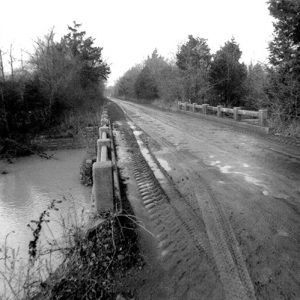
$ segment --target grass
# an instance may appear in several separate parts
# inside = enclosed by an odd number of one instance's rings
[[[275,115],[274,115],[268,120],[268,124],[272,130],[274,134],[299,138],[300,138],[300,121],[299,119],[283,120],[279,116]]]

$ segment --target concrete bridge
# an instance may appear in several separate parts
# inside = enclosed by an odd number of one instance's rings
[[[126,179],[128,198],[138,219],[151,234],[145,236],[146,246],[145,255],[151,262],[153,274],[152,284],[145,285],[145,290],[156,299],[199,299],[199,294],[204,299],[295,299],[300,296],[299,280],[300,276],[300,146],[299,141],[267,134],[265,119],[267,115],[265,111],[248,113],[238,108],[231,110],[220,107],[199,106],[195,104],[178,103],[179,112],[162,111],[153,107],[141,105],[112,98],[113,103],[108,106],[113,122],[117,122],[115,139],[118,151],[118,165]],[[107,129],[100,129],[100,136],[104,142],[98,142],[100,157],[94,167],[94,180],[99,181],[97,173],[105,153]],[[240,118],[250,115],[254,121],[248,122]],[[232,120],[227,120],[223,114],[232,114]]]

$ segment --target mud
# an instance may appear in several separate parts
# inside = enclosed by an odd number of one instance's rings
[[[186,116],[124,102],[118,102],[130,119],[131,123],[152,158],[169,181],[161,184],[169,200],[169,211],[195,232],[199,232],[198,239],[204,246],[208,255],[214,261],[207,270],[218,280],[208,280],[204,285],[201,279],[196,285],[202,289],[197,291],[198,299],[247,299],[255,297],[259,299],[299,299],[300,295],[299,283],[300,279],[300,220],[299,216],[300,206],[300,159],[300,151],[297,145],[284,143],[270,138],[251,134]],[[136,207],[142,206],[137,211],[148,217],[141,204],[141,195],[136,194]],[[236,287],[240,288],[240,295],[232,293],[232,282],[238,282]],[[174,223],[174,231],[170,232],[173,242],[178,240]],[[154,220],[148,219],[148,226],[155,229]],[[163,209],[157,208],[160,216],[159,220],[164,219]],[[174,298],[160,298],[163,299],[183,299],[171,292]],[[196,244],[191,234],[188,243]],[[202,270],[201,262],[193,262]],[[177,256],[183,258],[187,255],[183,252]],[[122,127],[127,127],[124,117]],[[186,299],[194,299],[191,293]],[[168,230],[163,226],[162,234]],[[208,295],[209,290],[215,294]],[[157,236],[153,241],[157,242]]]

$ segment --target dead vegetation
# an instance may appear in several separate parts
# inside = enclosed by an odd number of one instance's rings
[[[142,269],[143,264],[143,260],[139,253],[137,242],[137,235],[135,229],[135,222],[129,215],[123,214],[116,214],[109,212],[105,212],[98,216],[102,221],[96,226],[86,232],[80,230],[75,233],[72,247],[70,247],[66,253],[66,263],[62,266],[44,282],[41,283],[39,293],[31,299],[115,299],[118,294],[122,294],[125,297],[132,298],[134,292],[130,288],[126,287],[126,278],[131,268]]]
[[[1,255],[0,260],[3,264],[0,269],[0,277],[4,284],[1,288],[6,289],[0,291],[0,299],[10,300],[21,299],[27,300],[74,299],[120,299],[132,299],[137,287],[132,285],[132,279],[142,270],[144,263],[143,259],[139,252],[137,229],[138,223],[133,216],[128,213],[115,213],[108,211],[93,216],[88,227],[84,226],[79,222],[69,227],[63,223],[64,229],[64,236],[63,241],[49,241],[47,247],[40,248],[39,240],[42,227],[47,225],[52,210],[58,210],[56,204],[61,202],[53,200],[37,220],[33,220],[28,225],[33,233],[33,238],[29,245],[29,260],[27,264],[20,266],[20,259],[18,255],[18,250],[10,248],[7,242],[0,248]],[[57,268],[50,263],[55,255],[60,258],[60,263]]]

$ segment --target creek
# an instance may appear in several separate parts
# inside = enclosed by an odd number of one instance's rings
[[[76,223],[77,225],[83,223],[91,208],[90,188],[81,185],[79,179],[79,172],[80,166],[85,154],[86,149],[77,149],[73,150],[67,150],[49,151],[48,154],[53,155],[53,158],[47,160],[36,156],[25,157],[16,159],[11,165],[5,161],[0,161],[0,245],[2,248],[6,241],[8,246],[18,251],[18,259],[23,260],[28,258],[28,244],[33,238],[32,231],[27,225],[32,220],[38,220],[42,211],[44,211],[53,199],[63,201],[56,204],[57,210],[50,210],[49,223],[44,223],[41,234],[40,241],[42,245],[61,239],[62,235],[65,231],[66,226]]]

